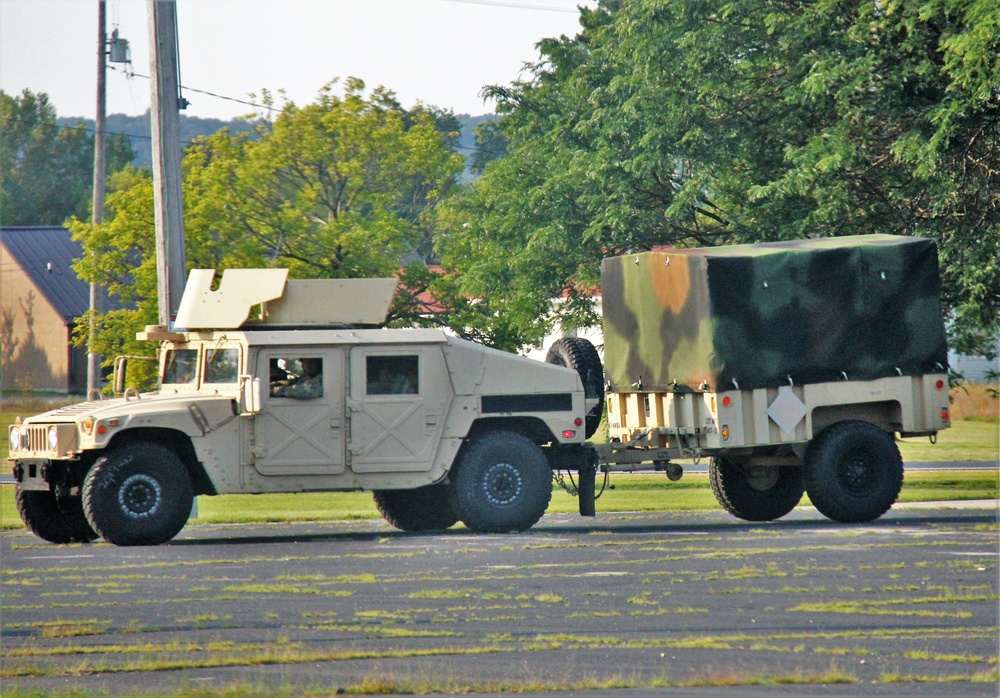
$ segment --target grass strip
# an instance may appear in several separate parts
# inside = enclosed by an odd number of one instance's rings
[[[192,524],[223,524],[366,520],[380,517],[369,492],[335,492],[331,493],[312,493],[245,495],[225,495],[198,498],[198,516]],[[664,474],[638,474],[613,474],[610,480],[611,488],[605,490],[596,505],[599,512],[662,512],[719,509],[710,488],[706,474],[688,473],[680,482],[670,482]],[[996,500],[1000,495],[1000,471],[910,471],[906,475],[898,502]],[[13,502],[14,486],[0,486],[0,530],[24,529]],[[574,513],[578,511],[578,500],[557,487],[548,510],[552,513]],[[809,504],[808,497],[804,496],[801,505]]]

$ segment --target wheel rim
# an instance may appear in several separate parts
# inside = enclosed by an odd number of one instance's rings
[[[841,461],[838,468],[838,478],[845,490],[853,494],[861,494],[869,490],[875,474],[874,468],[869,454],[863,451],[856,450],[847,454]]]
[[[752,466],[744,469],[744,475],[750,487],[754,490],[760,492],[765,492],[771,490],[777,485],[779,478],[779,472],[777,467],[768,467]]]
[[[498,506],[508,505],[517,500],[523,488],[523,479],[517,468],[507,463],[496,463],[487,470],[482,481],[483,490],[486,498],[492,504]]]
[[[127,478],[118,491],[118,501],[122,511],[132,519],[143,519],[155,515],[162,505],[162,487],[156,479],[144,474],[136,474]]]

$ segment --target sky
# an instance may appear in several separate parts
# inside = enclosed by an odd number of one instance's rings
[[[523,65],[540,58],[535,45],[545,37],[574,36],[580,30],[578,6],[595,7],[595,0],[177,0],[180,76],[190,105],[182,114],[193,117],[228,119],[255,111],[253,107],[223,97],[253,102],[249,95],[282,90],[297,105],[312,102],[322,87],[335,78],[360,77],[369,89],[381,85],[394,92],[405,108],[421,103],[472,115],[492,113],[495,105],[484,102],[478,93],[487,84],[509,84],[522,76]],[[26,89],[47,94],[59,117],[93,118],[96,112],[98,0],[0,0],[0,90],[16,96]],[[108,35],[115,27],[130,44],[133,77],[119,65],[107,72],[107,113],[143,114],[150,104],[149,67],[147,0],[106,0]]]

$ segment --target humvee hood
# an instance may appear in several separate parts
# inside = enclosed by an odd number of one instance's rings
[[[141,398],[119,398],[79,403],[55,409],[23,420],[27,424],[36,424],[80,422],[90,419],[97,423],[109,420],[119,420],[118,428],[143,426],[145,422],[160,427],[176,428],[189,434],[201,434],[217,427],[235,417],[232,398],[215,395],[200,395],[196,394],[170,395],[152,392],[142,394]]]

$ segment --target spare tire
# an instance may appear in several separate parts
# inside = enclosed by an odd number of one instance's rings
[[[599,354],[593,344],[584,338],[566,337],[558,340],[550,346],[545,359],[547,363],[568,367],[577,371],[580,376],[587,399],[598,399],[598,404],[588,412],[585,419],[585,435],[588,439],[598,430],[603,414],[605,392],[603,370]]]

